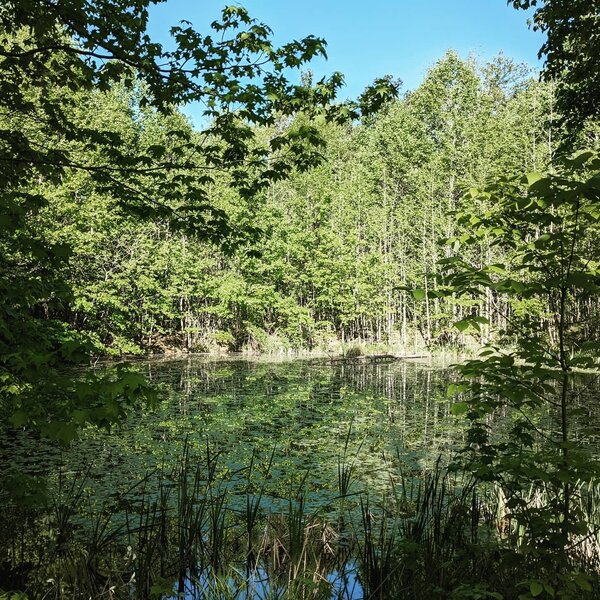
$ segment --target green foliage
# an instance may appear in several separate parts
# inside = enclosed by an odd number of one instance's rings
[[[327,147],[322,153],[326,163],[306,174],[296,170],[249,201],[242,195],[228,173],[215,173],[207,191],[209,202],[240,236],[228,239],[219,248],[186,231],[175,230],[169,217],[143,221],[123,208],[115,195],[96,188],[87,173],[68,173],[50,193],[45,207],[29,219],[51,244],[70,248],[70,256],[62,265],[63,287],[72,293],[53,314],[93,340],[97,352],[111,354],[219,349],[264,351],[315,350],[337,351],[348,343],[411,347],[472,344],[485,339],[496,318],[488,301],[436,297],[434,272],[450,247],[440,252],[436,239],[442,235],[464,236],[466,226],[459,225],[448,211],[460,207],[460,184],[477,185],[498,174],[544,167],[551,153],[551,89],[524,79],[520,68],[504,57],[481,67],[450,53],[432,69],[423,85],[360,125],[315,123]],[[95,123],[119,134],[136,153],[161,144],[169,155],[179,142],[169,134],[177,128],[196,135],[179,114],[163,115],[147,108],[130,110],[139,104],[138,93],[116,84],[110,92],[95,95]],[[286,131],[299,131],[308,122],[306,115],[296,115],[293,120],[278,118],[276,124],[252,129],[258,145]],[[491,323],[458,329],[451,324],[477,306]],[[497,251],[484,240],[471,251],[474,257]],[[243,239],[242,230],[263,232],[257,240]],[[77,118],[88,118],[85,108]]]
[[[597,0],[508,0],[517,8],[528,9],[534,7],[533,24],[535,30],[540,30],[546,34],[546,39],[539,52],[539,57],[545,57],[543,76],[547,81],[557,81],[558,91],[558,108],[567,127],[570,139],[582,128],[586,120],[591,119],[597,123],[600,99],[600,68],[596,57],[600,54],[600,5]]]
[[[221,141],[214,126],[201,135],[175,110],[154,106],[148,82],[122,79],[105,90],[64,91],[59,107],[76,133],[59,142],[69,160],[94,169],[43,163],[50,171],[34,186],[40,166],[33,159],[13,193],[33,196],[7,215],[2,257],[8,355],[6,389],[11,389],[17,376],[42,391],[50,374],[64,365],[67,347],[73,365],[94,354],[122,355],[149,352],[240,350],[288,352],[301,349],[335,351],[349,343],[416,348],[439,345],[466,345],[488,339],[498,318],[489,299],[444,298],[433,275],[451,247],[438,251],[438,236],[462,238],[470,224],[457,224],[449,211],[460,207],[460,184],[477,185],[498,173],[543,168],[552,152],[551,89],[524,79],[521,70],[505,57],[481,68],[450,53],[431,70],[422,86],[361,124],[326,123],[329,117],[304,108],[287,117],[283,110],[263,122],[247,122],[251,136],[241,136],[251,153],[283,135],[296,139],[318,134],[319,155],[328,162],[306,174],[301,160],[285,169],[287,182],[272,172],[259,193],[253,193],[223,156],[220,163],[211,154],[240,139]],[[22,131],[51,145],[50,130],[30,120],[5,117],[7,131]],[[201,194],[207,208],[199,222],[189,217],[187,194]],[[503,253],[483,238],[470,252],[473,258]],[[146,157],[147,168],[129,167],[124,157]],[[144,192],[144,198],[118,188],[119,181]],[[102,131],[106,144],[84,138],[95,130]],[[31,390],[31,411],[37,397],[50,404],[51,397]],[[30,352],[40,340],[49,347],[42,353]],[[480,323],[467,319],[472,310],[480,311]],[[44,354],[37,372],[30,366]],[[42,411],[26,423],[40,423]],[[258,173],[250,163],[246,174]],[[15,68],[34,68],[17,62]],[[46,110],[34,102],[32,110]]]
[[[256,238],[259,230],[247,219],[234,220],[210,194],[213,187],[224,180],[234,196],[248,202],[273,183],[321,163],[324,143],[316,122],[340,122],[365,116],[395,96],[395,83],[381,79],[361,100],[341,107],[332,104],[343,77],[338,73],[317,82],[293,83],[287,76],[326,50],[324,41],[312,36],[275,47],[270,28],[255,20],[241,7],[227,6],[207,34],[201,34],[185,21],[171,29],[175,49],[166,50],[146,35],[149,1],[84,2],[8,1],[0,6],[0,234],[0,373],[2,406],[14,426],[30,425],[64,441],[71,439],[76,424],[90,417],[103,424],[120,415],[111,385],[89,380],[89,392],[73,392],[73,379],[64,369],[100,352],[138,352],[155,344],[155,336],[169,333],[176,319],[182,334],[188,336],[198,327],[173,310],[175,297],[185,307],[190,288],[186,270],[193,258],[184,256],[180,263],[153,235],[189,235],[218,245],[226,253]],[[196,132],[177,110],[178,105],[192,100],[205,105],[206,128]],[[144,255],[132,262],[131,249],[126,243],[141,220],[145,224]],[[259,126],[274,128],[283,120],[302,114],[302,118],[267,137],[260,134]],[[93,391],[107,403],[106,415],[96,412]],[[125,385],[122,400],[129,401],[133,392]],[[141,384],[133,389],[144,395]]]
[[[484,66],[450,52],[430,70],[421,86],[397,100],[399,82],[382,76],[355,101],[334,102],[344,78],[338,72],[317,82],[306,72],[296,84],[292,74],[325,52],[325,42],[312,36],[275,47],[271,30],[240,7],[228,6],[204,34],[185,21],[172,28],[173,50],[167,50],[146,35],[150,0],[63,0],[7,0],[0,12],[0,431],[30,430],[65,447],[91,422],[107,429],[124,422],[141,400],[157,407],[156,389],[132,366],[79,370],[94,356],[206,350],[280,351],[343,348],[347,357],[358,357],[364,343],[413,347],[485,345],[480,355],[457,368],[463,379],[450,385],[449,396],[459,396],[449,411],[471,422],[463,457],[479,480],[494,486],[509,523],[499,563],[511,573],[520,559],[536,568],[517,583],[523,598],[573,598],[595,592],[579,547],[597,535],[589,516],[599,469],[585,426],[587,394],[600,368],[600,252],[600,162],[593,152],[578,154],[551,169],[555,149],[575,149],[583,138],[597,146],[597,2],[513,0],[515,7],[535,7],[535,27],[547,32],[545,84],[528,80],[526,70],[501,56]],[[500,598],[491,587],[458,580],[451,591],[445,565],[478,566],[458,548],[477,546],[478,509],[470,484],[449,499],[437,480],[424,483],[423,508],[405,521],[402,541],[394,523],[382,516],[376,531],[368,498],[362,502],[362,582],[372,595],[409,588],[466,598]],[[210,501],[194,502],[201,488],[197,473],[190,492],[187,476],[177,481],[178,509],[197,526],[177,533],[179,576],[192,564],[196,535],[210,558],[211,592],[218,596],[231,591],[222,571],[228,530],[227,490],[207,488]],[[138,515],[137,533],[148,532],[133,559],[140,597],[168,595],[173,583],[165,576],[166,536],[170,494],[168,485]],[[253,398],[240,422],[233,422],[227,402],[217,410],[226,446],[233,432],[289,423],[297,428],[280,469],[301,464],[297,451],[311,442],[299,419],[306,407],[285,404],[271,392],[283,383],[273,376],[266,398]],[[310,579],[304,566],[315,544],[302,490],[287,504],[287,553],[291,593],[320,595],[327,586]],[[25,511],[44,503],[46,482],[12,468],[3,473],[5,496]],[[61,558],[74,514],[61,495],[48,519],[52,550]],[[331,399],[313,410],[327,413],[327,428],[337,427],[335,402],[346,392],[339,377],[315,385],[327,389]],[[253,499],[248,474],[246,542],[250,550],[262,496]],[[190,100],[205,106],[202,130],[195,129],[177,108]],[[338,461],[338,480],[345,502],[354,473]],[[161,436],[179,432],[186,422],[164,418]],[[434,565],[435,581],[424,581],[416,561]],[[216,464],[206,447],[206,479],[214,482]],[[93,543],[102,543],[108,522],[96,526]],[[75,503],[85,490],[74,483],[67,495]],[[160,576],[151,577],[160,547]],[[360,398],[376,416],[371,398]],[[206,537],[197,525],[206,517]],[[409,502],[405,492],[395,509]],[[435,528],[425,519],[432,509]]]
[[[516,178],[505,178],[482,189],[469,191],[466,198],[489,207],[486,211],[460,213],[459,221],[472,226],[472,234],[463,236],[455,254],[442,261],[444,293],[474,296],[489,292],[495,298],[535,301],[542,311],[511,309],[515,302],[506,302],[505,327],[500,333],[509,344],[501,347],[502,336],[481,351],[480,356],[456,367],[464,380],[448,391],[462,397],[453,407],[453,414],[466,414],[471,423],[465,454],[478,477],[501,485],[511,517],[519,526],[520,547],[524,553],[544,557],[559,570],[548,576],[548,583],[561,590],[561,597],[577,597],[577,590],[588,589],[580,577],[571,578],[569,567],[575,545],[595,533],[581,510],[587,501],[587,485],[599,475],[599,464],[578,427],[586,408],[585,392],[598,376],[600,364],[597,341],[600,252],[597,244],[600,216],[600,160],[591,152],[583,152],[566,161],[556,173],[532,173]],[[463,247],[478,243],[483,237],[502,249],[506,262],[474,264],[464,259]],[[507,438],[498,439],[492,426],[502,413],[510,425]],[[543,582],[531,581],[527,598],[549,593]],[[478,326],[482,319],[474,312],[456,326]]]

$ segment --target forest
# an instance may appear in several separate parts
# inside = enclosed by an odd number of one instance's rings
[[[164,48],[146,33],[153,0],[6,0],[0,7],[0,496],[0,599],[45,598],[447,598],[458,599],[600,598],[600,409],[600,119],[600,5],[598,0],[510,0],[506,9],[532,14],[531,27],[544,33],[541,74],[501,53],[488,62],[449,50],[432,65],[418,86],[406,91],[400,78],[382,73],[356,100],[338,100],[345,76],[315,77],[312,60],[326,55],[326,41],[311,35],[276,46],[272,30],[240,6],[227,6],[207,31],[183,21],[171,29],[174,48]],[[191,101],[203,105],[203,123],[192,122],[182,109]]]
[[[296,173],[246,201],[229,185],[226,176],[218,176],[207,191],[209,203],[223,211],[235,229],[250,223],[260,234],[228,252],[171,228],[166,219],[141,224],[138,215],[121,214],[114,197],[92,189],[86,173],[67,174],[40,215],[38,229],[53,244],[67,245],[72,253],[66,282],[73,295],[68,307],[56,307],[56,315],[78,331],[88,333],[102,353],[112,354],[172,350],[313,350],[341,340],[399,345],[403,347],[464,344],[451,324],[474,307],[436,299],[421,305],[405,288],[434,288],[439,259],[452,252],[438,245],[439,238],[458,237],[464,233],[453,216],[461,207],[461,186],[482,186],[490,177],[546,170],[560,140],[560,131],[553,119],[553,84],[537,83],[526,71],[502,56],[492,63],[479,66],[452,53],[440,59],[417,90],[389,104],[363,124],[315,124],[326,146],[324,163],[307,173]],[[108,124],[110,132],[134,143],[138,152],[159,146],[171,152],[169,134],[176,119],[179,127],[190,127],[180,114],[164,116],[135,107],[135,93],[118,88],[83,103],[87,114],[92,101],[96,121]],[[504,307],[493,310],[489,301],[476,309],[495,325]],[[277,123],[256,133],[270,139],[282,125]],[[491,256],[492,249],[483,241],[474,256]]]

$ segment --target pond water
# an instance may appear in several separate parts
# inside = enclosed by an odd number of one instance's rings
[[[85,473],[98,489],[105,483],[109,489],[132,483],[151,470],[169,471],[180,459],[185,444],[204,452],[206,445],[219,454],[221,466],[233,472],[249,464],[253,455],[263,461],[272,459],[272,478],[282,490],[308,477],[313,490],[327,490],[336,485],[338,460],[344,449],[354,457],[363,485],[386,487],[386,460],[402,460],[409,469],[431,465],[440,453],[448,455],[462,437],[462,421],[450,415],[450,404],[446,392],[451,375],[447,365],[439,361],[351,362],[330,363],[319,360],[301,360],[281,362],[189,358],[138,363],[137,368],[159,386],[161,402],[157,408],[136,411],[118,428],[110,432],[91,428],[67,450],[37,442],[35,450],[26,435],[11,441],[11,462],[23,472],[32,473],[60,468],[69,472]]]
[[[316,523],[322,524],[321,539],[326,539],[326,523],[340,523],[339,502],[341,497],[359,522],[366,502],[379,503],[392,493],[397,482],[433,466],[440,456],[447,461],[463,438],[464,424],[451,414],[446,391],[452,372],[440,361],[417,360],[388,362],[303,360],[273,362],[193,357],[180,360],[151,361],[134,365],[160,388],[158,407],[135,409],[121,426],[111,432],[90,428],[67,449],[44,443],[24,434],[14,435],[3,459],[13,470],[33,476],[43,475],[48,486],[46,512],[15,512],[18,522],[4,526],[4,544],[15,561],[17,540],[21,535],[21,558],[29,575],[19,582],[13,562],[12,583],[32,586],[31,572],[45,593],[61,588],[77,598],[79,572],[58,582],[56,568],[64,574],[66,557],[95,555],[92,581],[82,596],[97,588],[112,589],[113,596],[168,596],[173,589],[182,597],[210,597],[193,592],[208,575],[189,571],[199,558],[182,557],[182,519],[188,528],[201,530],[197,540],[221,566],[225,558],[213,556],[221,526],[224,546],[239,558],[254,542],[249,520],[255,506],[256,521],[271,516],[270,528],[293,527],[295,517],[306,532]],[[355,568],[355,558],[347,555],[342,562],[328,564],[321,579],[330,587],[324,597],[362,598],[363,588]],[[261,563],[244,579],[246,588],[234,597],[271,597],[278,584],[262,574],[269,568]],[[148,540],[157,527],[164,527],[165,550],[155,550]],[[235,589],[239,567],[221,577],[219,585]],[[290,544],[280,551],[290,563],[294,551],[290,533],[286,529]],[[231,532],[242,523],[247,533],[245,541]],[[200,497],[208,498],[195,522],[189,514],[199,510]],[[330,531],[339,547],[341,533]],[[57,557],[63,561],[61,567],[51,566]],[[263,544],[275,553],[273,541]],[[283,515],[284,525],[278,524],[277,515]],[[163,566],[178,561],[176,569]],[[212,564],[211,577],[220,569]],[[147,565],[139,564],[147,554]],[[229,595],[215,592],[215,598]]]
[[[248,599],[303,598],[351,600],[362,598],[444,598],[467,577],[472,590],[492,573],[497,554],[489,541],[498,537],[498,490],[492,486],[473,486],[470,474],[443,471],[465,440],[465,419],[453,416],[447,390],[455,375],[441,360],[369,361],[330,361],[323,359],[277,361],[191,357],[186,359],[139,362],[131,365],[157,386],[159,404],[133,408],[120,426],[110,431],[89,427],[67,448],[19,430],[0,435],[0,467],[4,481],[13,480],[0,494],[4,509],[0,524],[0,599],[4,590],[23,590],[29,598],[131,598]],[[573,423],[574,437],[596,457],[600,434],[595,381],[584,380],[573,395],[578,406]],[[495,436],[501,437],[512,416],[499,410],[488,421]],[[530,416],[545,427],[556,427],[552,413],[541,408]]]

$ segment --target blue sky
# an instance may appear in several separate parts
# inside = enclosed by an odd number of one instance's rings
[[[310,0],[292,2],[287,0],[246,0],[239,3],[248,9],[251,15],[273,28],[276,44],[312,34],[327,39],[328,61],[315,61],[311,68],[319,77],[335,71],[344,72],[346,85],[339,97],[356,97],[374,78],[388,74],[403,80],[403,90],[415,88],[422,80],[427,70],[449,49],[453,49],[463,56],[473,54],[483,59],[489,59],[501,51],[507,56],[539,70],[537,52],[543,41],[542,35],[527,28],[528,13],[517,11],[502,0]],[[238,3],[230,0],[169,0],[152,8],[149,31],[155,40],[168,44],[168,28],[183,19],[190,20],[198,31],[205,32],[226,4]],[[196,121],[200,109],[189,106],[185,111]]]

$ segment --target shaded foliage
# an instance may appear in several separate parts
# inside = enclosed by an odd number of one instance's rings
[[[597,58],[600,53],[600,3],[596,0],[508,0],[517,8],[527,9],[534,8],[533,23],[535,29],[544,32],[547,37],[539,52],[539,56],[545,58],[543,75],[545,79],[556,81],[558,86],[558,108],[568,129],[571,137],[582,127],[587,119],[597,120],[600,100],[600,69]]]

